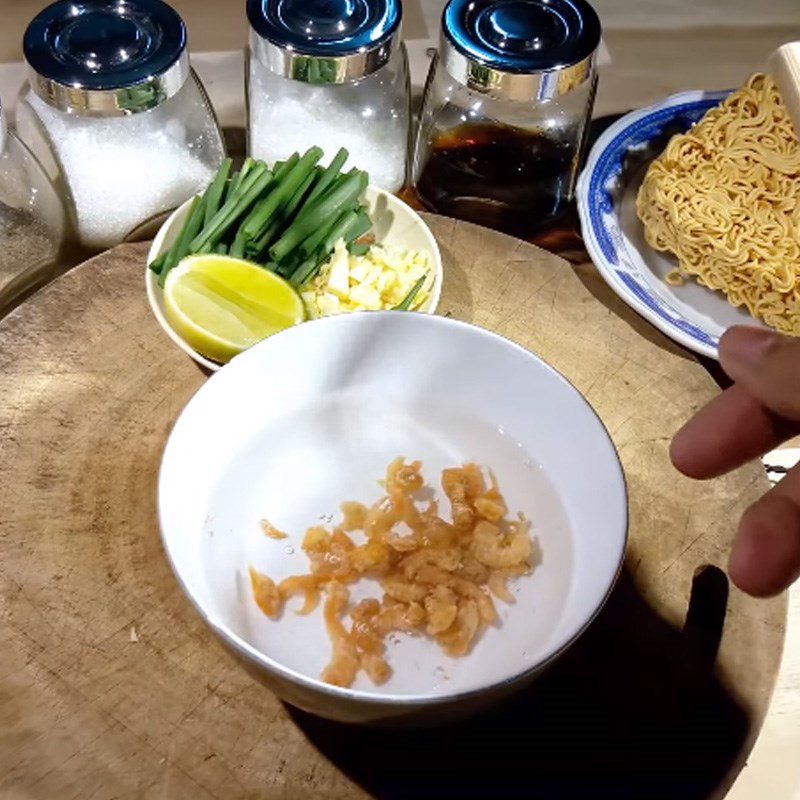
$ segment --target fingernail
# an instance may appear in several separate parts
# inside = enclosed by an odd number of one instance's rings
[[[738,326],[727,331],[720,341],[720,360],[733,358],[740,363],[754,366],[763,362],[769,352],[781,339],[780,335],[772,331],[753,327]]]

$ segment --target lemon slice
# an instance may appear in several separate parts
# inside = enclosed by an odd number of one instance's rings
[[[206,357],[223,363],[264,338],[301,322],[306,317],[302,300],[289,283],[273,273],[250,262],[225,256],[209,254],[186,257],[168,274],[164,288],[164,299],[167,318],[177,333],[195,350]]]

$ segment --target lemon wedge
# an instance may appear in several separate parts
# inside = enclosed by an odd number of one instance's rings
[[[167,318],[177,333],[195,350],[206,357],[223,363],[264,338],[301,322],[306,317],[302,300],[289,283],[273,273],[250,262],[225,256],[209,254],[186,257],[168,274],[164,288],[164,299]]]

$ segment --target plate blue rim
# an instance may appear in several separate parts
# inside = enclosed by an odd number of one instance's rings
[[[669,337],[693,351],[717,359],[718,337],[688,319],[677,309],[653,293],[642,278],[641,269],[629,252],[621,232],[613,189],[617,186],[627,156],[633,149],[642,147],[664,134],[665,127],[678,125],[687,130],[711,108],[719,104],[731,91],[693,91],[676,94],[661,102],[621,117],[600,136],[590,152],[577,184],[576,199],[585,246],[592,260],[610,287],[627,303]]]

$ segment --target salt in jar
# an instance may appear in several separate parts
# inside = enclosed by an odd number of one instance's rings
[[[116,245],[141,224],[182,203],[209,183],[225,155],[221,132],[202,85],[189,64],[185,24],[177,12],[160,0],[85,0],[80,3],[58,1],[44,10],[30,23],[24,38],[24,52],[30,75],[17,110],[17,130],[62,187],[79,242],[92,251]]]
[[[348,149],[351,163],[369,173],[371,183],[389,191],[399,191],[405,184],[409,129],[409,81],[406,52],[400,41],[401,3],[397,0],[249,0],[247,8],[251,28],[248,70],[249,154],[270,163],[288,158],[295,151],[302,153],[314,144],[324,149],[323,165],[330,161],[340,147]]]

